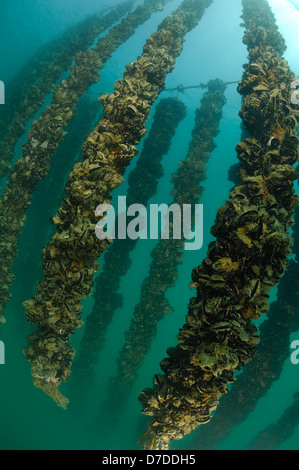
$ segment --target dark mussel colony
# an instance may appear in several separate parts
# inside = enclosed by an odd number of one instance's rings
[[[52,212],[49,227],[39,228],[47,242],[43,249],[40,281],[24,303],[26,320],[32,329],[23,351],[30,367],[35,387],[42,390],[66,413],[72,402],[60,389],[67,382],[78,407],[96,377],[96,367],[101,360],[108,330],[124,302],[121,286],[132,265],[131,255],[136,248],[137,239],[99,239],[96,235],[98,205],[112,202],[114,191],[124,183],[131,162],[135,164],[127,179],[127,206],[137,203],[147,206],[157,193],[159,181],[164,174],[164,163],[179,125],[188,115],[188,108],[178,97],[185,87],[177,87],[178,96],[163,98],[167,76],[175,69],[177,59],[183,54],[186,35],[198,26],[214,0],[183,0],[178,8],[163,19],[156,32],[148,38],[139,57],[127,65],[123,77],[115,82],[113,92],[102,95],[96,104],[84,100],[90,87],[99,81],[101,71],[114,52],[157,12],[161,12],[172,0],[146,0],[136,7],[134,0],[127,0],[105,14],[95,13],[40,51],[11,83],[13,91],[0,115],[0,175],[4,180],[0,203],[0,320],[4,331],[10,319],[4,315],[12,296],[15,278],[13,263],[21,255],[20,240],[34,194],[41,182],[47,179],[55,157],[59,177],[48,184],[47,203]],[[211,233],[214,238],[202,263],[194,269],[186,281],[195,292],[188,305],[175,344],[163,344],[167,357],[160,362],[161,372],[154,375],[152,387],[139,391],[140,410],[143,416],[138,437],[139,448],[168,450],[172,445],[190,449],[214,449],[234,428],[245,420],[278,379],[290,354],[290,337],[299,327],[296,311],[299,290],[297,221],[295,183],[297,179],[299,107],[291,98],[296,77],[284,57],[286,45],[267,0],[242,0],[242,24],[248,56],[241,81],[228,83],[216,77],[198,86],[203,92],[201,102],[196,103],[195,122],[187,154],[178,158],[178,167],[171,177],[171,204],[179,206],[200,204],[207,175],[207,165],[217,144],[228,87],[236,83],[242,102],[239,112],[243,136],[236,148],[238,163],[231,168],[230,178],[234,185],[225,203],[217,212]],[[133,393],[140,368],[148,356],[161,321],[174,310],[167,293],[176,286],[184,258],[185,237],[175,237],[172,220],[169,239],[159,239],[148,258],[148,274],[141,283],[139,301],[131,313],[124,342],[119,348],[116,368],[109,380],[107,396],[103,406],[115,427]],[[278,422],[264,429],[249,445],[247,449],[266,448],[277,449],[294,431],[298,423],[298,393],[294,394],[294,402]],[[81,305],[91,296],[95,302],[85,321]],[[15,158],[15,146],[25,133],[21,158]],[[83,331],[76,351],[71,341],[77,331]],[[68,152],[77,155],[76,159],[66,159],[64,146],[69,134]],[[71,135],[81,106],[85,107],[85,119],[79,119]],[[36,119],[36,114],[51,93],[51,101]],[[145,127],[155,104],[150,130]],[[270,295],[276,285],[277,299],[270,302]],[[85,122],[97,121],[91,129]],[[191,434],[187,445],[182,439]],[[265,321],[257,324],[264,313]]]

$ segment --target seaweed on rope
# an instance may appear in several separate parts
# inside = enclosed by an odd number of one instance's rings
[[[138,153],[135,147],[146,133],[145,126],[151,107],[164,87],[167,75],[174,69],[176,58],[181,54],[186,33],[195,28],[212,0],[184,0],[180,6],[174,13],[163,20],[157,31],[148,39],[141,56],[126,67],[124,78],[116,81],[113,94],[102,96],[105,116],[94,131],[87,138],[83,146],[84,163],[77,164],[70,175],[66,187],[67,196],[53,219],[57,231],[52,239],[44,249],[43,262],[44,280],[40,282],[32,299],[25,303],[27,319],[40,328],[28,338],[29,346],[25,351],[26,356],[31,365],[34,384],[54,399],[59,406],[66,408],[68,401],[60,392],[59,387],[70,375],[74,351],[69,344],[71,335],[82,325],[80,302],[92,292],[94,274],[98,269],[97,259],[110,244],[108,240],[101,241],[96,238],[95,231],[96,221],[95,210],[97,206],[111,200],[111,191],[123,182],[123,174],[132,159]]]
[[[297,123],[290,100],[292,82],[296,79],[282,55],[285,50],[285,41],[278,31],[273,14],[266,0],[243,0],[243,18],[246,29],[243,39],[249,50],[249,61],[238,89],[243,98],[240,116],[251,136],[238,144],[237,151],[241,165],[239,173],[241,184],[233,189],[226,204],[219,209],[212,232],[216,240],[210,244],[208,254],[202,264],[193,270],[192,278],[198,294],[190,300],[185,326],[180,329],[177,347],[167,349],[168,357],[161,363],[164,374],[155,375],[153,389],[144,389],[139,398],[143,406],[142,412],[151,417],[148,428],[140,440],[145,449],[168,449],[171,442],[182,438],[210,420],[219,403],[219,399],[228,392],[228,385],[236,380],[235,372],[251,361],[256,353],[256,346],[259,342],[258,330],[253,321],[269,310],[268,293],[281,279],[288,264],[288,257],[291,253],[292,239],[289,233],[298,201],[295,195],[293,182],[298,176],[295,164],[298,158]]]

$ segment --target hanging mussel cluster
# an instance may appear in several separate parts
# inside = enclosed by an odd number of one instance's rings
[[[14,153],[14,149],[18,140],[24,133],[26,124],[42,106],[47,95],[52,92],[56,82],[70,67],[74,58],[79,51],[82,53],[92,46],[93,42],[100,34],[122,18],[132,7],[134,1],[130,0],[120,5],[114,10],[105,16],[97,14],[84,21],[59,40],[58,44],[47,54],[43,53],[39,63],[31,65],[30,70],[34,73],[29,73],[26,81],[26,76],[22,70],[21,82],[12,92],[12,97],[7,104],[5,108],[5,114],[2,119],[0,127],[1,131],[0,156],[0,178],[7,174],[10,168]],[[5,128],[6,132],[2,133]]]
[[[71,119],[75,116],[78,100],[91,85],[99,80],[99,70],[117,47],[134,33],[136,28],[152,15],[151,14],[161,7],[161,0],[144,0],[146,5],[140,6],[109,31],[106,36],[100,38],[96,47],[77,54],[75,65],[71,66],[69,75],[55,90],[51,104],[33,124],[28,134],[29,141],[23,145],[23,156],[19,158],[9,174],[9,181],[0,200],[0,236],[1,240],[0,263],[0,321],[4,322],[3,311],[10,297],[10,288],[13,278],[11,271],[13,260],[17,254],[17,244],[26,215],[27,210],[31,202],[32,195],[38,183],[46,177],[50,168],[50,160],[53,156],[59,144],[66,134],[65,129]],[[111,17],[118,20],[118,14]],[[170,0],[162,0],[165,4]]]
[[[92,100],[86,95],[80,99],[76,109],[77,112],[76,119],[71,121],[67,129],[68,133],[56,151],[52,163],[52,168],[47,178],[42,184],[37,187],[32,203],[31,209],[28,213],[25,226],[23,230],[21,242],[22,248],[22,256],[19,257],[15,267],[16,275],[14,290],[18,292],[18,297],[25,300],[28,296],[28,292],[34,292],[35,287],[41,271],[41,258],[40,254],[44,245],[49,238],[52,231],[52,226],[48,223],[50,217],[54,214],[64,196],[64,186],[70,170],[81,157],[81,146],[87,135],[94,129],[94,123],[98,121],[102,113],[102,107],[99,100]],[[30,265],[30,276],[18,276],[18,272],[27,272]],[[37,230],[30,230],[31,226],[40,228]],[[21,249],[19,245],[19,253]],[[47,203],[45,207],[45,200]]]
[[[237,381],[233,384],[229,393],[221,399],[221,403],[211,421],[203,427],[199,428],[194,437],[188,444],[188,449],[211,450],[215,449],[220,442],[227,437],[234,427],[245,421],[249,415],[254,411],[260,399],[266,396],[274,382],[278,381],[282,373],[284,366],[290,355],[290,340],[291,334],[297,332],[299,328],[299,318],[297,306],[299,299],[299,264],[291,258],[285,273],[278,286],[277,299],[271,303],[266,320],[259,326],[261,341],[257,348],[257,354],[238,377]],[[293,254],[299,255],[298,249],[299,233],[298,227],[299,217],[299,206],[297,206],[295,217],[295,225]]]
[[[76,387],[76,391],[81,390],[83,385],[90,386],[92,373],[104,344],[106,333],[116,310],[122,307],[122,295],[118,292],[122,278],[126,275],[131,265],[130,255],[136,246],[137,240],[116,238],[112,245],[105,255],[103,271],[96,279],[94,293],[94,307],[87,319],[77,358],[74,363],[72,381]],[[186,106],[176,98],[165,98],[158,103],[151,128],[148,137],[145,141],[141,152],[138,158],[136,166],[130,174],[128,180],[128,189],[126,194],[128,206],[137,202],[147,207],[148,202],[156,193],[158,182],[163,175],[162,159],[169,151],[172,139],[180,122],[186,115]],[[117,218],[115,226],[119,224]]]
[[[98,269],[97,259],[110,244],[108,240],[101,241],[96,238],[95,231],[96,222],[95,211],[97,206],[110,200],[112,190],[122,183],[124,170],[137,153],[136,146],[146,133],[145,126],[152,105],[164,87],[167,74],[174,69],[176,57],[182,52],[185,34],[195,27],[212,0],[184,0],[179,8],[162,22],[157,32],[149,38],[142,54],[138,59],[127,66],[124,77],[116,82],[114,93],[103,96],[101,100],[104,106],[105,116],[94,131],[88,136],[83,148],[84,163],[77,164],[72,172],[66,185],[67,196],[53,219],[57,231],[53,238],[44,249],[43,263],[44,279],[39,285],[33,299],[26,302],[26,314],[29,321],[41,328],[29,338],[29,348],[24,352],[31,364],[35,384],[55,399],[59,405],[65,407],[68,400],[60,394],[59,385],[69,377],[74,350],[69,346],[70,335],[82,324],[80,302],[92,292],[94,274]]]
[[[290,102],[291,86],[294,76],[285,60],[281,57],[284,47],[283,39],[278,32],[274,17],[266,0],[243,0],[246,31],[244,40],[249,50],[249,63],[246,67],[239,90],[243,97],[241,116],[246,127],[253,136],[238,144],[237,150],[241,165],[239,173],[241,184],[232,190],[229,200],[218,212],[212,233],[217,240],[210,245],[207,258],[192,274],[193,282],[197,289],[197,296],[191,299],[186,323],[180,331],[178,347],[167,349],[169,357],[160,364],[165,374],[155,376],[153,389],[146,389],[140,396],[144,413],[152,417],[151,423],[141,441],[144,448],[158,448],[167,449],[171,440],[180,439],[200,425],[209,422],[221,396],[228,391],[227,385],[235,380],[234,372],[250,361],[254,355],[259,341],[258,330],[251,320],[257,318],[268,310],[268,291],[282,278],[291,250],[291,238],[289,233],[297,200],[294,194],[293,181],[298,177],[296,169],[292,166],[298,159],[298,140],[296,136],[297,125]]]
[[[170,220],[170,239],[161,239],[151,253],[151,262],[148,275],[142,284],[140,302],[136,305],[125,343],[119,354],[117,375],[110,382],[108,395],[111,413],[118,413],[121,407],[124,407],[138,375],[138,371],[149,351],[152,343],[156,335],[158,322],[173,310],[166,296],[167,291],[176,284],[179,274],[179,266],[184,258],[184,248],[185,240],[183,236],[179,239],[173,237],[173,222]],[[226,102],[224,94],[226,88],[222,81],[214,80],[208,83],[208,89],[203,98],[200,107],[196,112],[196,118],[188,153],[185,160],[180,162],[179,168],[172,176],[173,188],[172,192],[173,198],[172,204],[177,204],[182,210],[184,203],[193,206],[199,202],[203,187],[199,185],[206,179],[206,164],[216,145],[214,140],[219,131],[219,126],[222,116],[222,109]]]

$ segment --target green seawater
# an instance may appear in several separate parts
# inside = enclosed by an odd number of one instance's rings
[[[166,295],[175,311],[159,323],[156,338],[141,368],[132,393],[119,419],[115,420],[106,412],[105,405],[109,380],[116,373],[118,353],[123,346],[135,306],[139,302],[142,282],[148,273],[151,251],[156,244],[156,240],[140,240],[132,254],[132,266],[120,285],[124,306],[118,309],[107,332],[105,344],[95,371],[95,380],[87,394],[79,398],[70,381],[62,386],[61,391],[71,400],[68,409],[62,410],[40,390],[33,386],[30,367],[22,351],[27,347],[27,338],[34,330],[25,317],[23,303],[34,295],[37,281],[42,280],[41,260],[42,250],[55,231],[49,220],[55,213],[62,199],[65,179],[75,162],[81,159],[80,148],[85,138],[101,117],[101,107],[97,101],[99,96],[113,91],[114,82],[123,76],[124,67],[140,55],[146,39],[155,31],[163,18],[169,14],[180,4],[180,0],[173,0],[136,31],[135,35],[119,48],[108,61],[97,84],[91,87],[79,103],[77,115],[68,128],[68,135],[55,154],[49,174],[36,190],[19,243],[19,255],[12,266],[15,278],[11,291],[12,297],[5,311],[6,323],[1,329],[0,338],[5,346],[5,365],[0,365],[0,409],[0,449],[5,450],[140,450],[139,439],[149,420],[142,415],[138,395],[145,388],[151,387],[154,374],[160,373],[159,363],[166,355],[166,349],[177,344],[176,338],[185,321],[188,303],[194,292],[189,287],[192,269],[201,263],[213,238],[210,233],[217,211],[227,199],[233,184],[228,178],[229,168],[237,162],[235,148],[242,135],[240,113],[241,101],[236,84],[228,85],[226,92],[227,101],[216,142],[217,146],[210,158],[201,202],[204,207],[204,245],[199,252],[186,251],[177,284]],[[240,26],[242,9],[241,0],[216,0],[207,10],[201,22],[186,38],[183,52],[177,60],[176,68],[167,78],[166,89],[195,85],[217,78],[227,82],[240,80],[243,72],[242,65],[247,62],[247,50],[242,42],[243,30]],[[0,80],[4,80],[8,91],[10,81],[37,50],[75,23],[99,9],[98,1],[90,0],[84,2],[65,0],[48,3],[31,0],[3,1],[3,16],[0,20]],[[294,393],[299,391],[299,366],[293,365],[288,357],[278,381],[274,382],[265,396],[258,400],[255,409],[218,444],[218,450],[243,450],[268,426],[277,422],[292,403]],[[167,157],[163,161],[164,175],[160,180],[157,193],[150,203],[172,203],[170,176],[177,168],[178,162],[186,157],[194,123],[195,112],[205,91],[199,88],[190,89],[182,93],[164,90],[159,99],[175,95],[185,103],[189,112],[178,128]],[[299,39],[298,26],[299,14],[294,1],[280,0],[268,0],[288,47],[285,56],[295,74],[299,74],[298,49]],[[279,450],[299,450],[299,425],[290,437],[280,445]],[[133,160],[126,173],[124,183],[113,193],[114,197],[126,195],[128,176],[137,163]],[[83,304],[83,322],[92,311],[94,300],[91,295]],[[182,450],[187,448],[194,435],[173,443],[172,448]],[[84,325],[72,338],[71,345],[77,350],[84,333]],[[16,157],[20,156],[26,137],[25,133],[16,146]],[[147,125],[149,131],[156,105],[152,109]],[[299,339],[299,332],[291,334],[290,341]],[[41,111],[28,123],[27,132]],[[277,289],[273,289],[270,300],[275,300]],[[86,123],[86,129],[82,130],[81,122]],[[52,98],[48,96],[46,104],[50,104]],[[137,148],[142,150],[143,141]]]

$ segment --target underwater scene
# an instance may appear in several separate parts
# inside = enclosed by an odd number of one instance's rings
[[[2,0],[0,19],[1,66],[0,73],[0,449],[4,450],[101,450],[185,452],[207,450],[299,450],[299,228],[298,185],[299,57],[299,0],[14,0]]]

